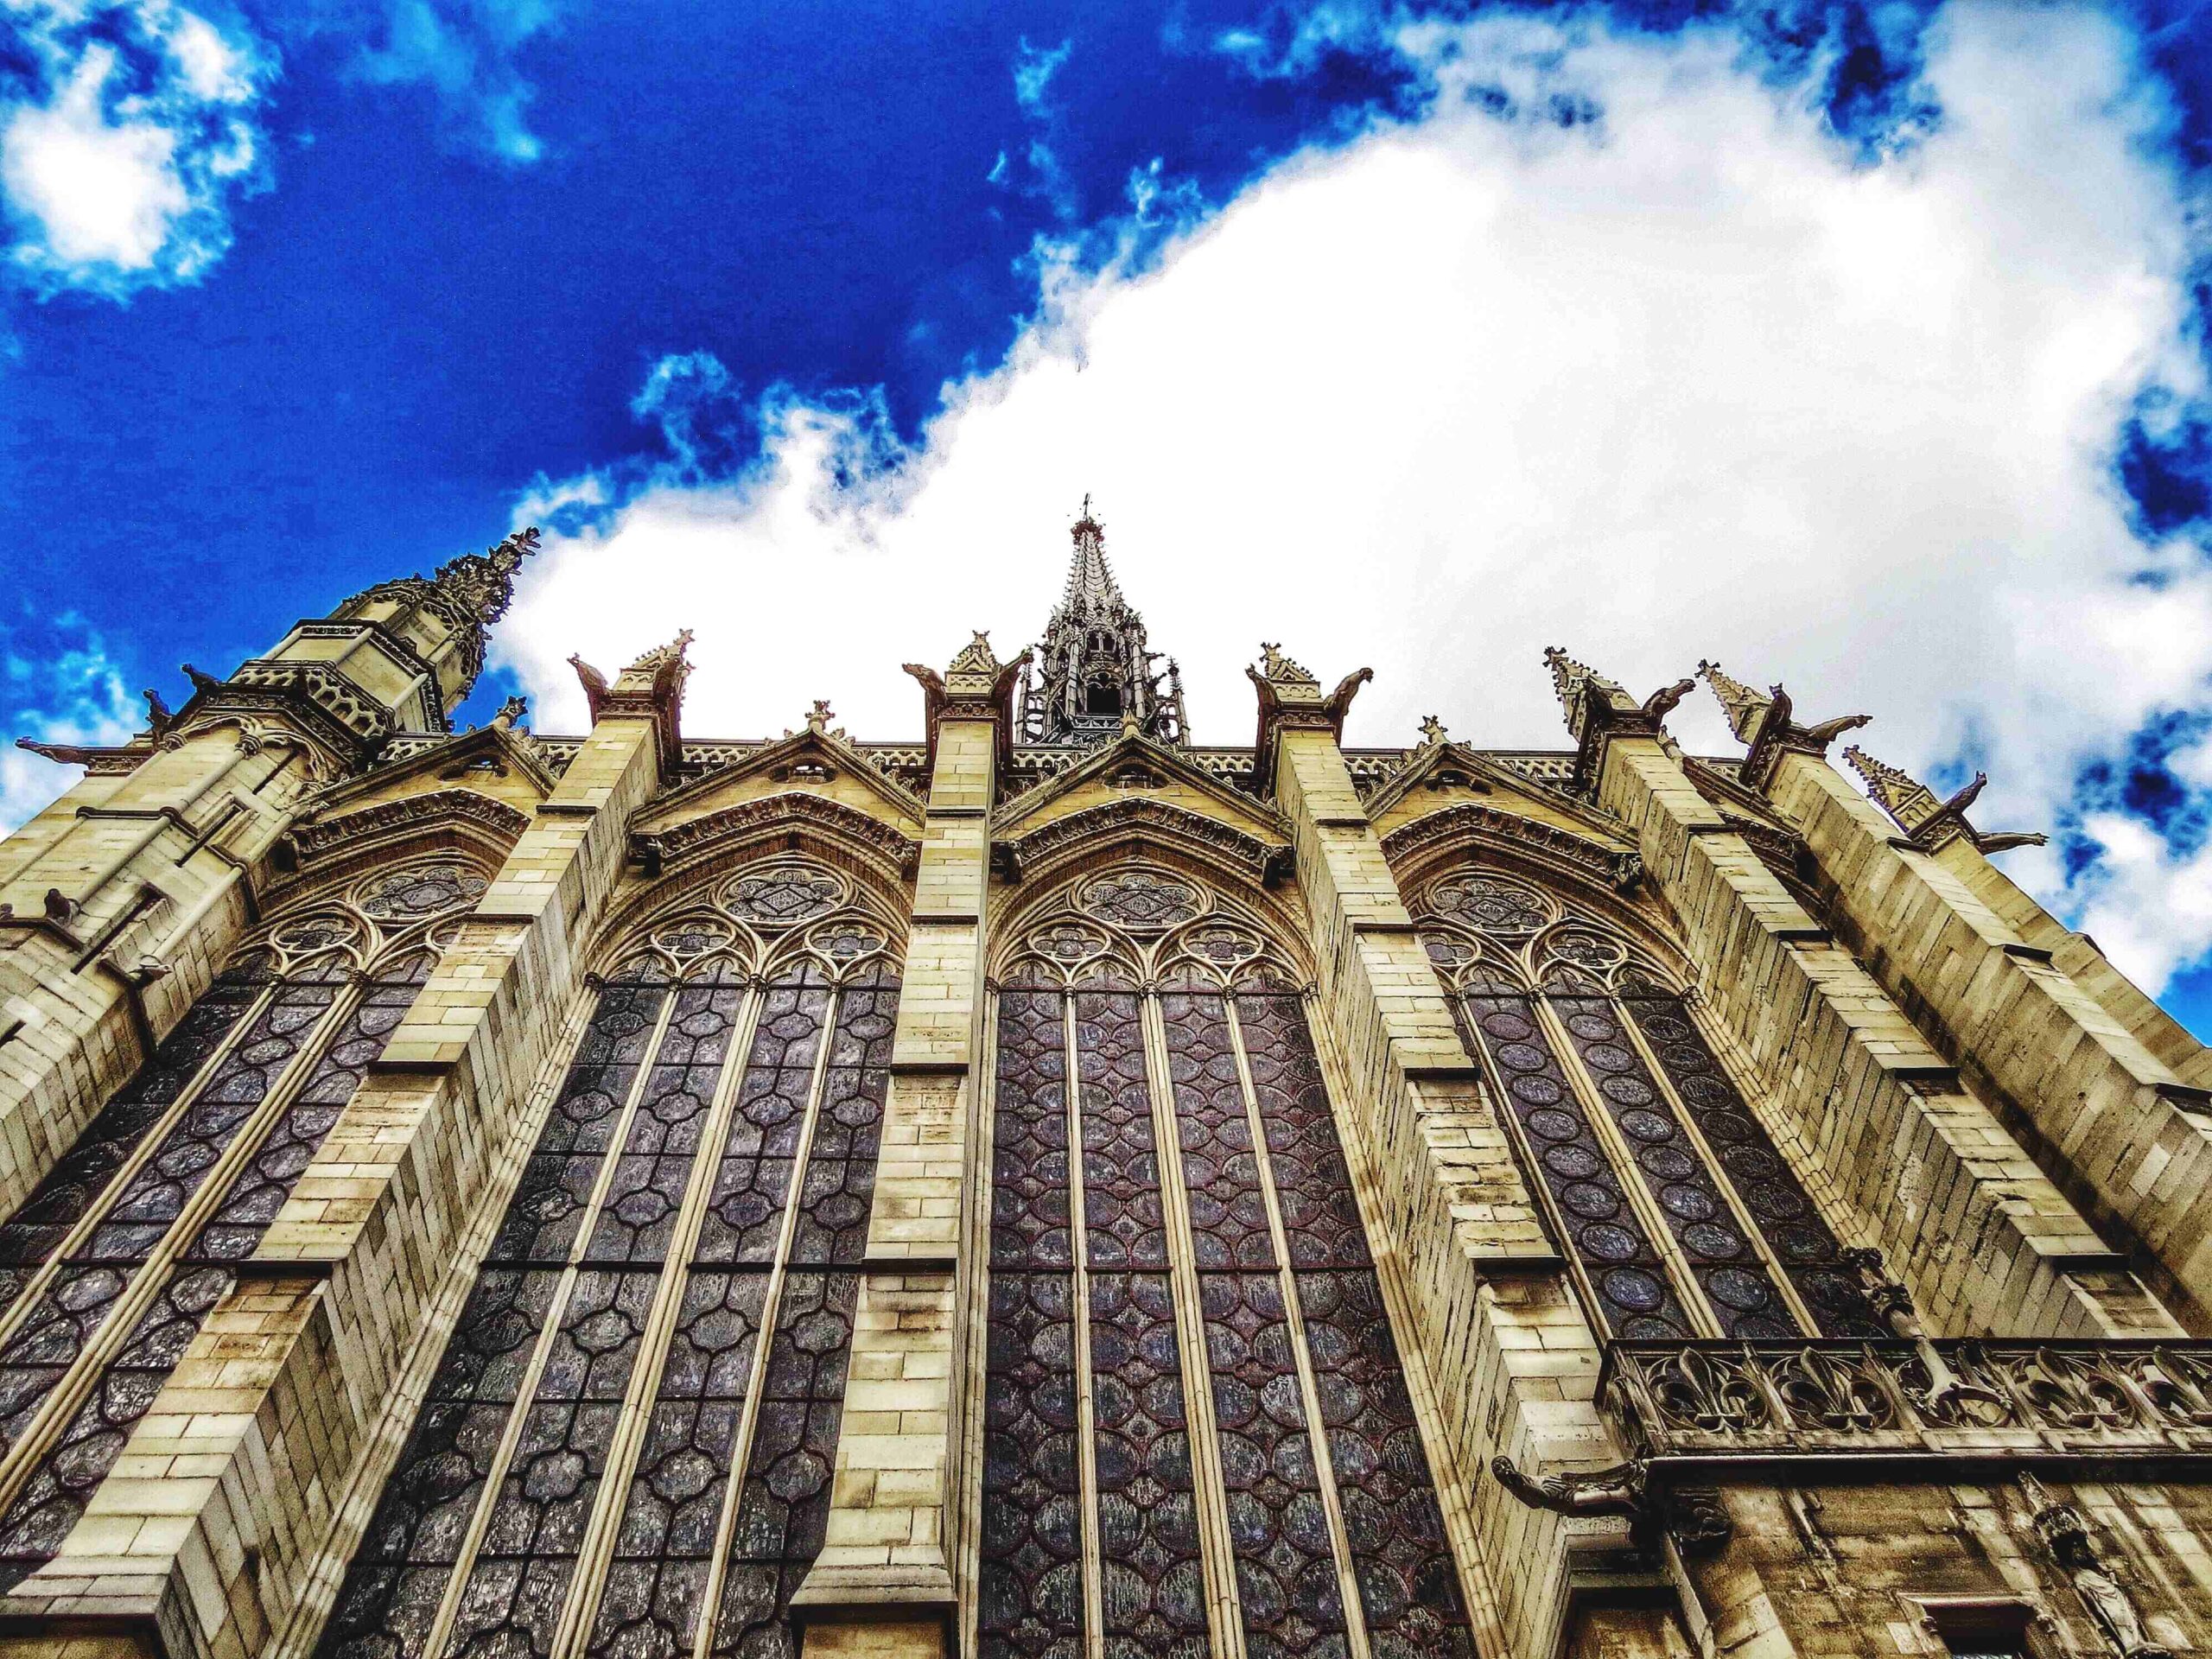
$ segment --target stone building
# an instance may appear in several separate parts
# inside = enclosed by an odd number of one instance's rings
[[[1643,697],[1552,652],[1567,742],[1548,753],[1472,748],[1431,721],[1407,749],[1341,746],[1363,669],[1330,690],[1274,645],[1262,649],[1250,747],[1198,747],[1085,508],[1066,592],[1038,651],[1003,661],[980,632],[921,683],[912,741],[857,741],[822,705],[778,741],[683,734],[686,635],[607,677],[580,661],[591,730],[534,734],[517,702],[478,730],[452,728],[533,535],[360,594],[191,696],[120,748],[44,751],[85,776],[0,848],[0,1646],[7,1655],[436,1659],[975,1654],[995,1659],[1547,1659],[1547,1656],[2159,1655],[2212,1638],[2212,1063],[2202,1046],[1988,861],[2012,837],[1853,750],[1872,799],[1827,758],[1841,732],[1704,664],[1744,752],[1687,755],[1664,726],[1691,679]]]

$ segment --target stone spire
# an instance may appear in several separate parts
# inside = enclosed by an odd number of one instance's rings
[[[1072,530],[1073,550],[1067,583],[1036,652],[1039,669],[1023,686],[1021,729],[1025,742],[1079,746],[1113,737],[1129,721],[1147,738],[1179,746],[1187,742],[1179,671],[1172,658],[1157,672],[1141,615],[1123,597],[1106,560],[1103,526],[1092,515],[1089,496]]]
[[[1698,677],[1705,680],[1722,706],[1732,732],[1738,741],[1748,744],[1753,741],[1766,723],[1776,697],[1763,695],[1726,674],[1719,663],[1707,659],[1699,663]]]
[[[379,583],[347,599],[333,613],[333,620],[372,620],[413,646],[435,672],[444,708],[448,712],[466,696],[483,666],[490,626],[504,615],[512,603],[515,576],[524,559],[538,551],[540,533],[535,526],[513,532],[482,554],[462,554],[438,566],[430,576],[414,575]]]

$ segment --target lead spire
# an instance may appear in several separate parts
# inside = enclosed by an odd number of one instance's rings
[[[1185,744],[1180,673],[1175,663],[1149,651],[1143,620],[1122,594],[1107,562],[1103,524],[1095,518],[1089,493],[1071,529],[1072,551],[1067,583],[1037,649],[1038,677],[1023,689],[1023,740],[1036,744],[1080,746],[1116,735],[1131,721],[1141,734],[1164,743]]]

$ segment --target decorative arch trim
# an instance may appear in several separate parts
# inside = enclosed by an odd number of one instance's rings
[[[1165,801],[1136,797],[1089,807],[1035,829],[1025,836],[996,840],[992,844],[993,868],[1007,880],[1019,882],[1046,875],[1078,855],[1095,856],[1154,846],[1176,850],[1210,863],[1226,864],[1237,874],[1263,887],[1276,887],[1294,868],[1293,849],[1286,842],[1267,841],[1221,821]]]
[[[1455,854],[1471,846],[1497,846],[1624,894],[1635,893],[1644,872],[1640,856],[1634,849],[1612,847],[1599,840],[1484,802],[1463,802],[1440,809],[1399,827],[1381,839],[1385,860],[1401,874],[1426,874],[1440,855]]]
[[[303,863],[337,849],[350,849],[369,842],[385,843],[428,824],[456,823],[480,829],[510,848],[531,822],[527,814],[504,802],[467,788],[447,788],[382,802],[295,828],[289,839],[297,861]]]
[[[748,800],[653,833],[632,835],[629,854],[649,879],[658,879],[664,872],[690,871],[709,855],[785,828],[798,826],[866,860],[888,886],[910,880],[918,862],[920,842],[880,818],[843,803],[810,791],[791,791]]]

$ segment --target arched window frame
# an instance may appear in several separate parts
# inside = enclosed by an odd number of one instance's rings
[[[824,848],[779,842],[733,868],[725,857],[669,877],[623,906],[592,953],[597,997],[512,1192],[502,1196],[485,1255],[320,1641],[321,1654],[454,1653],[517,1638],[570,1656],[654,1643],[677,1653],[772,1652],[788,1636],[788,1602],[821,1540],[868,1215],[905,929],[884,893]],[[575,1459],[586,1477],[569,1500],[531,1496],[549,1457]],[[563,1376],[599,1324],[628,1332],[594,1357],[573,1389]],[[539,1605],[501,1580],[507,1571],[539,1586]],[[531,1518],[526,1546],[505,1537],[520,1514]]]
[[[966,1497],[967,1650],[995,1659],[1051,1653],[1087,1641],[1109,1653],[1179,1651],[1207,1643],[1209,1620],[1234,1616],[1243,1627],[1224,1637],[1288,1652],[1344,1643],[1351,1651],[1470,1653],[1462,1554],[1427,1483],[1400,1477],[1437,1466],[1411,1402],[1414,1367],[1402,1360],[1306,1014],[1313,981],[1273,899],[1141,844],[1058,881],[1039,874],[1036,897],[1002,923],[991,954],[977,1184],[981,1243],[971,1350],[985,1418]],[[1198,1559],[1163,1552],[1157,1516],[1174,1503],[1199,1504]],[[1046,1531],[1070,1513],[1079,1516],[1084,1547],[1055,1546]],[[1069,1467],[1024,1451],[1071,1430]],[[1190,1475],[1179,1491],[1159,1477],[1181,1440]],[[1174,1579],[1201,1573],[1205,1592],[1177,1601]],[[1278,1472],[1303,1466],[1311,1484],[1301,1492]],[[1419,1591],[1395,1597],[1380,1587],[1401,1578]],[[1052,1219],[1063,1193],[1068,1208],[1056,1243]],[[1291,1519],[1304,1507],[1326,1522],[1317,1528]],[[1236,1541],[1262,1535],[1262,1556]],[[1161,1389],[1184,1403],[1163,1412]]]
[[[1839,1235],[1851,1222],[1827,1215],[1777,1145],[1755,1084],[1736,1063],[1725,1033],[1715,1030],[1681,956],[1645,918],[1585,890],[1582,883],[1485,854],[1462,855],[1421,880],[1411,907],[1432,963],[1450,992],[1464,1039],[1488,1078],[1529,1186],[1563,1244],[1581,1297],[1600,1333],[1656,1340],[1889,1335]],[[1532,1091],[1564,1089],[1563,1110],[1527,1109]],[[1537,1040],[1510,1039],[1522,1017],[1533,1024]],[[1601,1214],[1607,1191],[1619,1205]]]
[[[249,1257],[415,998],[435,959],[488,883],[474,860],[442,851],[325,883],[285,904],[246,940],[145,1066],[108,1102],[0,1230],[0,1580],[16,1582],[54,1555],[209,1313],[235,1284],[234,1263]]]

